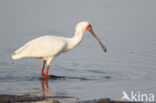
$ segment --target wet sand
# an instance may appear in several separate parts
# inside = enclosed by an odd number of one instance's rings
[[[58,100],[56,99],[60,99],[73,98],[73,97],[64,96],[62,97],[56,97],[58,96],[54,97],[50,96],[50,97],[39,96],[23,95],[13,95],[1,94],[0,97],[0,103],[12,103],[16,102],[18,103],[18,102],[22,103],[20,102],[24,103],[22,102],[26,103],[24,102],[33,103],[62,103]],[[78,100],[70,102],[68,103],[142,103],[144,102],[139,102],[123,101],[114,101],[108,98],[104,99],[100,99],[92,100],[84,100],[82,101]]]

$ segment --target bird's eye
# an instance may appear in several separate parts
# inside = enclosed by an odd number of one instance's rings
[[[90,31],[91,29],[91,25],[89,24],[86,28],[87,31]]]

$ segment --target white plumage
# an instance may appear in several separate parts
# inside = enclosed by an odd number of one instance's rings
[[[60,53],[61,52],[63,52],[66,47],[67,44],[66,39],[66,38],[57,37],[53,36],[41,36],[43,37],[39,37],[27,43],[23,46],[13,53],[12,58],[15,59],[19,59],[25,57],[40,58],[44,59],[45,60],[49,58],[50,57],[54,57]]]
[[[13,59],[18,59],[26,57],[39,58],[43,59],[43,65],[41,73],[41,76],[44,76],[46,78],[51,76],[49,75],[48,74],[49,66],[52,59],[53,59],[61,53],[64,52],[68,51],[75,47],[81,42],[83,38],[84,32],[86,30],[90,31],[93,35],[98,41],[103,50],[106,52],[106,49],[99,40],[93,31],[90,24],[89,23],[85,21],[86,22],[81,22],[76,25],[76,30],[75,34],[72,38],[68,38],[55,36],[45,36],[39,37],[30,41],[20,48],[13,53],[12,56]],[[44,70],[45,62],[47,62],[47,67],[46,74],[44,74]]]

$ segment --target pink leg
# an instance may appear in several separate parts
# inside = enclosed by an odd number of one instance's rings
[[[49,74],[48,76],[49,66],[50,65],[47,65],[46,73],[45,73],[44,77],[47,78],[51,76]]]
[[[51,60],[55,57],[51,58],[48,58],[46,62],[47,62],[47,67],[46,72],[44,76],[44,78],[52,78],[54,76],[52,75],[48,75],[49,67]]]
[[[41,71],[41,74],[39,75],[44,76],[44,69],[46,61],[44,59],[43,64]]]

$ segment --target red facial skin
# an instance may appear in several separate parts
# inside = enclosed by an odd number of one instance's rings
[[[89,24],[86,28],[87,31],[90,31],[91,29],[91,25]]]

